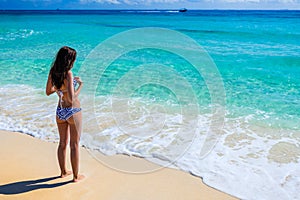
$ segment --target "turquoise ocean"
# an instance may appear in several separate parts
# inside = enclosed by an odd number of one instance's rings
[[[59,48],[65,45],[75,48],[78,54],[73,73],[84,78],[85,88],[80,96],[83,110],[84,123],[81,144],[91,151],[99,151],[107,155],[124,154],[142,157],[165,167],[177,168],[202,178],[206,184],[242,199],[299,199],[300,177],[300,21],[300,11],[262,11],[190,10],[184,13],[172,10],[130,10],[80,11],[76,10],[36,11],[0,11],[0,129],[21,132],[51,142],[59,140],[55,122],[55,111],[58,98],[54,95],[47,97],[44,92],[50,66]],[[90,56],[97,47],[117,34],[149,27],[153,27],[178,33],[195,41],[203,48],[215,65],[222,82],[221,86],[225,93],[223,106],[224,116],[220,131],[206,156],[200,155],[203,143],[212,130],[213,119],[212,96],[204,76],[200,73],[184,58],[162,49],[146,48],[135,49],[127,52],[114,59],[105,69],[101,75],[101,80],[91,76],[101,69],[101,53],[96,59]],[[105,56],[113,55],[120,43],[105,51]],[[189,47],[168,43],[170,48],[184,50]],[[89,90],[90,83],[96,84],[95,90]],[[196,98],[184,94],[188,89]],[[107,164],[111,167],[124,172],[122,168]],[[197,105],[198,111],[194,111],[191,104]],[[140,39],[128,37],[127,42]],[[84,70],[92,70],[87,77]],[[184,86],[183,82],[188,82],[189,88]],[[134,173],[146,173],[146,171],[137,172],[128,171]],[[141,84],[134,88],[135,83]]]

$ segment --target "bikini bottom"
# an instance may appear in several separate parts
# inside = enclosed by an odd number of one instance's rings
[[[81,111],[81,108],[75,108],[69,107],[63,108],[61,107],[57,107],[56,112],[56,114],[60,120],[66,120],[68,119],[74,114]]]

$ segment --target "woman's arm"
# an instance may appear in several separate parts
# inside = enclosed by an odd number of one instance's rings
[[[83,82],[80,77],[74,77],[74,79],[78,82],[79,86],[76,90],[75,93],[75,95],[77,98],[82,88],[83,84]]]
[[[73,81],[73,75],[71,71],[68,71],[66,78],[67,79],[68,97],[69,101],[73,104],[73,102],[75,99],[75,95]]]
[[[48,96],[55,92],[56,90],[52,83],[51,78],[51,76],[49,72],[46,88],[46,95]]]
[[[68,89],[68,93],[69,101],[73,103],[74,99],[77,98],[82,88],[83,84],[83,83],[79,77],[75,77],[76,81],[79,83],[79,87],[75,91],[73,83],[73,75],[71,71],[69,71],[67,75],[67,81]]]

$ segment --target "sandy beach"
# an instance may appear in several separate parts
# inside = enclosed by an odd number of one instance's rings
[[[116,171],[102,164],[93,158],[86,149],[81,148],[81,173],[85,175],[85,179],[79,183],[71,183],[72,177],[58,178],[59,170],[56,158],[56,152],[57,144],[43,141],[21,133],[10,132],[6,131],[0,131],[0,164],[1,168],[0,173],[0,199],[70,199],[74,200],[79,199],[88,199],[123,200],[128,199],[132,200],[137,199],[173,199],[183,199],[187,200],[191,199],[216,199],[228,200],[235,198],[203,184],[200,178],[178,170],[164,168],[155,172],[142,174],[132,174]],[[111,157],[116,161],[122,162],[129,165],[154,165],[143,159],[121,155]],[[71,169],[69,164],[67,165]]]

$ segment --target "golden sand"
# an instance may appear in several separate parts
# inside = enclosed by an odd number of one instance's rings
[[[72,177],[58,178],[59,170],[56,155],[57,144],[43,141],[24,134],[4,131],[0,131],[0,199],[30,199],[59,200],[70,199],[75,200],[79,199],[90,200],[149,200],[218,200],[237,199],[231,196],[203,184],[200,178],[178,170],[166,168],[150,173],[138,174],[126,173],[114,170],[94,159],[86,149],[81,148],[80,172],[85,175],[85,179],[78,183],[71,183]],[[154,165],[143,159],[124,155],[110,156],[103,156],[104,159],[111,159],[115,162],[122,162],[122,165],[135,166],[142,165],[142,167]]]

